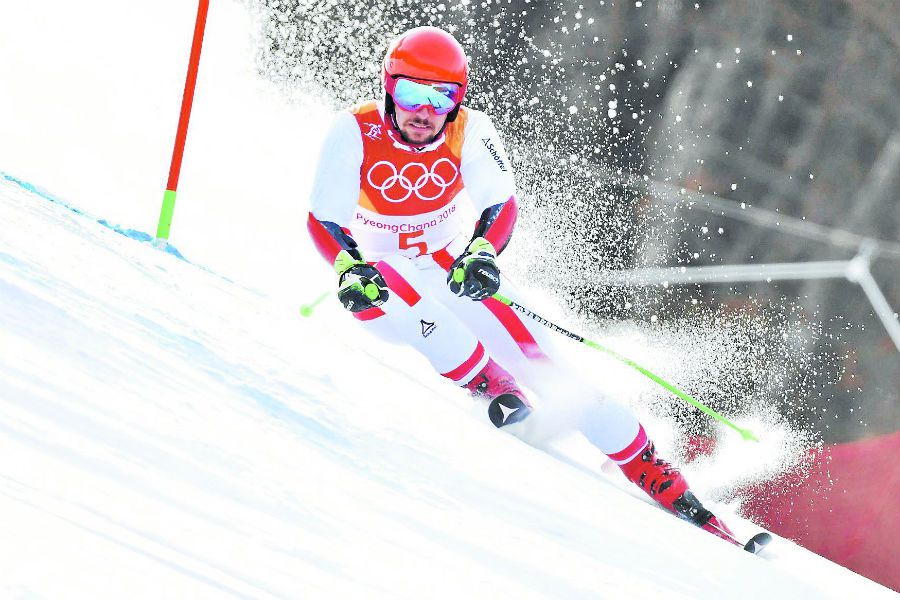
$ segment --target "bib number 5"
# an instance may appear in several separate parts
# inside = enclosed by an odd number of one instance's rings
[[[419,231],[406,233],[399,233],[399,249],[403,250],[410,249],[416,249],[417,251],[416,257],[427,254],[427,243],[424,241],[411,241],[415,238],[423,236],[425,232],[423,229]]]

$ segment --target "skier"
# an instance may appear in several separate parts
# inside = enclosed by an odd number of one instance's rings
[[[338,298],[360,323],[384,340],[408,344],[424,355],[437,372],[485,402],[490,423],[535,444],[553,428],[542,416],[544,407],[535,408],[519,385],[553,395],[555,382],[579,380],[559,362],[545,329],[533,321],[523,322],[511,308],[491,297],[499,291],[510,299],[518,296],[516,289],[500,272],[496,259],[510,241],[518,211],[512,166],[491,120],[483,113],[463,106],[468,82],[468,60],[461,45],[449,34],[432,26],[409,29],[390,44],[382,66],[384,102],[368,101],[338,115],[323,145],[313,187],[307,227],[316,247],[338,274]],[[696,499],[680,471],[657,455],[653,443],[630,409],[597,394],[579,407],[578,427],[588,440],[619,466],[625,476],[671,512],[718,536],[736,543],[729,529]],[[466,208],[479,215],[473,231],[460,220]]]

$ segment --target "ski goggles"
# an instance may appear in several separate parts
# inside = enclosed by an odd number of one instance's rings
[[[387,90],[392,97],[395,104],[404,110],[412,112],[423,106],[430,106],[436,115],[444,115],[449,113],[456,107],[460,93],[460,86],[455,83],[414,81],[410,79],[398,78],[388,80],[388,85],[393,88]]]

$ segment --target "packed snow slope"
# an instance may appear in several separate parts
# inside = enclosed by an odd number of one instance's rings
[[[334,288],[333,275],[310,247],[303,230],[305,192],[330,110],[323,103],[289,106],[255,73],[253,23],[242,3],[223,1],[211,6],[173,229],[173,242],[192,263],[139,241],[155,228],[175,130],[196,4],[177,0],[142,3],[46,1],[0,5],[0,165],[0,274],[0,598],[479,598],[760,597],[896,597],[882,588],[780,539],[765,560],[741,552],[627,494],[597,472],[603,458],[572,445],[568,458],[596,472],[586,473],[493,429],[468,397],[439,378],[410,350],[386,347],[365,336],[332,297],[310,321],[297,316],[298,305]],[[723,481],[722,471],[743,471],[729,461],[690,479],[707,490]],[[753,525],[729,519],[742,536],[755,532]],[[619,370],[607,373],[620,385],[634,380]],[[672,433],[653,423],[657,440]]]
[[[8,176],[0,179],[0,473],[0,597],[7,598],[667,598],[894,598],[894,593],[781,539],[774,542],[767,560],[745,553],[625,493],[602,476],[588,474],[494,429],[474,414],[472,401],[435,375],[404,348],[385,348],[363,335],[333,300],[320,309],[325,315],[303,320],[292,307],[119,232]],[[735,528],[744,536],[755,528],[732,517]]]

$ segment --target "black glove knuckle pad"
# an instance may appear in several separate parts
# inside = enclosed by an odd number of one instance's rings
[[[483,300],[498,292],[500,285],[500,275],[499,270],[493,258],[489,255],[474,255],[463,254],[451,267],[447,279],[451,292],[458,296],[466,296],[476,300]],[[457,268],[464,268],[464,277],[462,282],[454,281],[453,274]]]
[[[341,302],[347,310],[356,313],[384,304],[389,297],[388,287],[382,275],[374,266],[367,264],[356,264],[340,275],[338,296]],[[378,288],[378,297],[373,299],[366,294],[366,288],[373,284]]]

